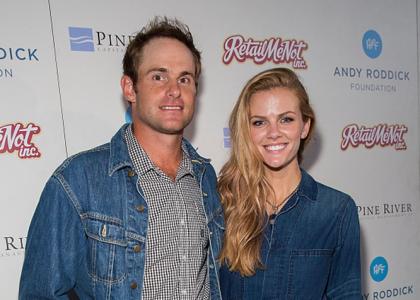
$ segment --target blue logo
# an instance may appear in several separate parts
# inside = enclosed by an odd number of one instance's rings
[[[230,148],[231,146],[231,138],[230,129],[228,128],[223,128],[224,142],[224,148]]]
[[[132,106],[128,106],[128,107],[125,113],[125,119],[126,123],[130,123],[132,122],[131,107]]]
[[[379,282],[383,281],[386,277],[388,273],[388,264],[385,258],[380,256],[378,256],[371,262],[370,269],[370,274],[373,280],[377,282]]]
[[[366,55],[372,59],[376,58],[381,54],[382,50],[382,40],[380,36],[376,31],[372,30],[368,30],[363,36],[362,43],[363,49]]]
[[[69,31],[70,43],[71,51],[82,51],[91,52],[95,51],[93,39],[93,33],[91,28],[71,27],[69,27]]]

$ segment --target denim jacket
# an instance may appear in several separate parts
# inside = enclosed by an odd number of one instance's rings
[[[254,276],[244,277],[235,272],[229,272],[224,264],[221,269],[220,279],[223,299],[230,300],[250,299],[254,300],[291,299],[295,300],[348,299],[361,300],[360,247],[360,236],[357,209],[353,200],[347,195],[317,182],[308,174],[302,170],[302,178],[296,194],[291,198],[277,215],[269,221],[264,233],[261,251],[261,258],[264,265],[264,270],[259,269]]]
[[[141,299],[141,295],[147,246],[146,241],[148,218],[148,206],[138,185],[138,177],[133,168],[124,139],[125,124],[116,134],[109,143],[71,157],[64,162],[54,173],[45,186],[30,226],[26,247],[25,259],[20,282],[19,299],[68,299],[67,293],[76,293],[80,299],[137,299]],[[216,260],[219,253],[223,223],[222,210],[216,189],[216,175],[209,161],[199,156],[189,143],[186,143],[193,166],[194,174],[200,186],[210,235],[210,244],[208,254],[208,265],[211,299],[220,299],[220,291],[218,273],[219,267]]]

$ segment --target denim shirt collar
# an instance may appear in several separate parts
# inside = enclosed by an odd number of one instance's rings
[[[285,213],[295,207],[302,197],[311,201],[316,201],[317,197],[318,189],[316,181],[304,170],[300,168],[301,172],[301,180],[299,184],[298,189],[296,193],[285,205],[281,210],[279,214]]]
[[[134,168],[129,155],[127,145],[124,138],[125,132],[127,127],[131,125],[127,123],[122,126],[118,131],[112,138],[110,144],[110,155],[108,165],[108,175],[112,176],[114,172],[126,167]],[[211,160],[201,157],[187,140],[184,137],[182,142],[185,147],[186,153],[190,158],[193,165],[193,170],[198,174],[204,169],[203,165],[208,164]]]
[[[301,169],[301,181],[298,188],[298,194],[307,198],[310,200],[315,201],[317,200],[317,196],[318,190],[317,184],[313,177],[308,174],[305,170]]]

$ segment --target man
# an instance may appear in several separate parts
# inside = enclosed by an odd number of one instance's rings
[[[69,294],[77,294],[80,299],[220,299],[217,259],[223,222],[220,205],[216,190],[216,178],[214,170],[208,160],[201,158],[182,136],[184,128],[190,123],[194,112],[195,99],[201,67],[199,51],[195,47],[188,27],[178,21],[165,18],[156,18],[138,34],[128,47],[123,62],[124,74],[121,80],[122,92],[132,108],[132,124],[123,126],[109,143],[71,157],[60,166],[46,184],[29,230],[25,260],[21,277],[19,299],[67,299]]]

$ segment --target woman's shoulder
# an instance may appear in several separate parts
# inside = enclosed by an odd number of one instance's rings
[[[305,185],[304,190],[306,190],[306,196],[310,198],[315,204],[325,207],[326,209],[330,208],[334,210],[340,207],[357,207],[352,197],[347,193],[336,188],[320,182],[315,179],[310,175],[303,170],[303,181],[305,181]]]

